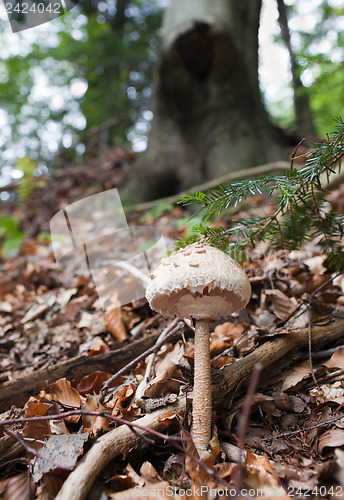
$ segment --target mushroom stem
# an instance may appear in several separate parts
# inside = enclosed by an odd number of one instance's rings
[[[211,437],[212,404],[211,391],[211,376],[210,353],[210,323],[208,319],[198,319],[195,323],[194,360],[194,378],[193,401],[193,420],[192,435],[195,446],[200,458],[203,459],[209,454],[207,450]]]

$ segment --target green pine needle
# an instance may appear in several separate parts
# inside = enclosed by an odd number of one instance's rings
[[[326,192],[322,186],[322,179],[325,174],[327,182],[339,164],[339,172],[344,154],[344,121],[340,117],[336,119],[337,124],[334,132],[330,134],[325,142],[312,144],[311,150],[306,156],[305,166],[298,170],[294,169],[292,164],[289,171],[276,175],[266,175],[251,179],[222,184],[206,193],[199,191],[184,195],[180,201],[185,206],[199,204],[199,208],[192,217],[201,216],[202,223],[194,226],[191,235],[178,241],[177,247],[183,247],[200,240],[218,247],[236,256],[244,251],[247,246],[254,246],[258,240],[269,241],[275,249],[297,249],[307,241],[317,238],[323,251],[328,254],[327,263],[335,270],[344,269],[344,249],[341,245],[344,232],[344,216],[336,213],[329,213],[325,210]],[[278,207],[275,213],[264,217],[255,217],[237,222],[229,229],[211,227],[209,223],[217,219],[230,207],[235,207],[250,196],[264,193],[274,197]]]

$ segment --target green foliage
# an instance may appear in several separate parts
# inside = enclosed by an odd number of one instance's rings
[[[140,222],[145,222],[152,218],[157,218],[164,214],[166,212],[171,212],[173,208],[173,204],[166,202],[167,203],[162,203],[158,205],[147,211],[144,215],[140,217]]]
[[[344,157],[344,121],[338,117],[336,130],[328,138],[326,142],[313,145],[304,166],[297,171],[292,164],[290,171],[277,175],[267,175],[252,179],[219,185],[216,189],[206,192],[192,192],[188,195],[184,195],[180,203],[186,205],[201,204],[195,215],[203,217],[201,222],[193,227],[193,234],[178,242],[178,246],[184,246],[201,239],[231,253],[240,252],[250,245],[254,245],[259,240],[269,240],[276,249],[298,249],[305,241],[318,238],[323,251],[329,254],[329,262],[336,270],[344,267],[344,250],[341,244],[344,232],[344,215],[330,212],[325,209],[325,191],[322,186],[325,177],[328,181],[335,165]],[[220,217],[223,212],[231,206],[236,206],[249,196],[263,193],[273,196],[278,209],[271,215],[258,216],[238,222],[229,229],[211,227],[208,223]]]
[[[144,117],[145,111],[149,110],[150,87],[159,38],[162,10],[157,0],[126,0],[125,15],[119,23],[116,17],[116,7],[124,0],[118,0],[111,4],[90,0],[86,0],[65,15],[50,22],[49,36],[38,33],[30,37],[24,32],[16,34],[16,43],[12,44],[12,39],[5,40],[0,65],[0,98],[1,118],[8,124],[2,127],[2,139],[0,143],[0,151],[7,153],[0,160],[0,167],[15,164],[15,148],[36,161],[43,160],[53,167],[58,161],[55,156],[62,146],[85,144],[94,155],[108,145],[122,145],[128,142],[128,135],[136,125],[135,134],[146,133],[149,125]]]
[[[32,193],[35,187],[43,187],[45,183],[42,181],[35,181],[34,174],[37,168],[37,164],[32,160],[28,157],[17,159],[16,168],[23,172],[23,177],[21,178],[19,186],[17,192],[18,201],[21,203],[28,199]]]
[[[16,254],[20,250],[21,244],[25,236],[25,232],[19,230],[19,222],[17,218],[8,216],[0,215],[0,237],[2,241],[2,252],[5,257],[10,257]]]
[[[344,21],[344,7],[335,7],[332,2],[325,0],[308,4],[307,15],[304,10],[304,3],[300,0],[289,0],[288,4],[289,24],[293,49],[299,67],[301,80],[304,85],[300,90],[308,95],[313,119],[315,124],[316,133],[324,137],[332,123],[333,117],[339,113],[338,106],[344,102],[344,66],[343,62],[344,48],[344,38],[342,26]],[[300,22],[303,18],[305,22]]]

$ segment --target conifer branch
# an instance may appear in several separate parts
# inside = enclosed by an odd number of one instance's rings
[[[184,206],[198,204],[200,206],[193,216],[202,215],[202,222],[194,227],[191,235],[179,241],[176,246],[182,247],[199,240],[212,244],[230,253],[241,252],[248,246],[254,246],[259,240],[270,241],[274,248],[297,249],[306,241],[318,238],[321,249],[329,254],[328,261],[331,266],[338,270],[344,267],[344,249],[341,244],[344,232],[344,215],[325,210],[326,192],[322,186],[324,174],[328,182],[336,167],[341,168],[341,160],[344,156],[344,122],[342,118],[336,118],[337,124],[335,131],[328,135],[326,142],[312,144],[311,151],[302,157],[306,159],[304,166],[298,170],[293,167],[294,157],[289,171],[276,175],[268,174],[256,178],[223,184],[205,193],[200,191],[184,195],[180,201]],[[238,221],[229,229],[212,227],[210,223],[218,218],[230,207],[235,207],[250,195],[264,194],[274,197],[277,207],[275,212],[264,217],[258,216],[242,221]]]

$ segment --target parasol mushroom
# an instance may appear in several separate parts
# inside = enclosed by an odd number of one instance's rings
[[[146,296],[152,309],[166,316],[176,316],[183,319],[190,319],[195,320],[193,413],[192,438],[200,458],[206,458],[208,453],[207,449],[211,438],[211,416],[212,412],[211,391],[210,334],[210,321],[243,309],[251,297],[251,287],[246,274],[240,266],[230,257],[225,253],[217,248],[205,243],[195,243],[173,253],[167,258],[161,260],[161,264],[150,276],[150,280],[147,287]]]

